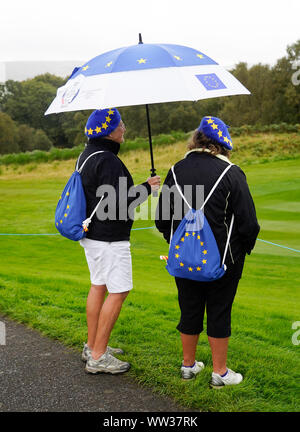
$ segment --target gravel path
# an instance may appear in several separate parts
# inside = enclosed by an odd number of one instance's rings
[[[92,375],[84,373],[84,364],[81,360],[80,354],[56,341],[48,338],[33,330],[6,317],[0,315],[0,321],[5,322],[6,336],[6,345],[0,345],[0,412],[141,412],[187,412],[191,411],[178,405],[170,399],[156,395],[147,389],[143,388],[126,375],[114,375],[104,374]]]

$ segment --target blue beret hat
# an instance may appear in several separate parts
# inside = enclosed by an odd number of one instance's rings
[[[108,136],[112,131],[116,129],[120,122],[121,118],[119,111],[115,108],[111,108],[109,109],[95,110],[90,116],[87,121],[85,129],[85,134],[88,138],[92,138]]]
[[[203,117],[199,126],[197,130],[203,133],[206,137],[214,140],[231,151],[233,148],[233,144],[228,130],[229,126],[226,125],[223,121],[218,118],[210,116]]]

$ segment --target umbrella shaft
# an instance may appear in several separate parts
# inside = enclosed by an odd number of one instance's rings
[[[154,165],[153,151],[152,144],[151,129],[150,120],[149,107],[147,103],[146,106],[147,122],[148,130],[149,142],[150,148],[151,166],[151,175],[152,177],[156,175],[156,171],[154,167]]]

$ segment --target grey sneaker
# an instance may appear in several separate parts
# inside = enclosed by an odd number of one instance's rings
[[[106,373],[115,374],[124,373],[130,369],[130,364],[126,362],[121,361],[110,354],[106,351],[98,360],[94,360],[91,355],[88,359],[86,364],[85,371],[94,374],[102,372]]]
[[[91,350],[86,343],[82,344],[84,345],[82,353],[82,356],[81,357],[83,362],[86,362],[91,354]]]
[[[182,379],[187,380],[189,380],[195,378],[197,374],[203,370],[204,369],[204,365],[203,362],[201,362],[195,361],[194,365],[191,367],[187,367],[183,366],[181,367],[181,371]]]
[[[243,379],[243,376],[239,373],[237,373],[229,369],[228,368],[227,373],[224,377],[216,373],[212,372],[212,377],[210,383],[210,387],[217,389],[219,389],[227,385],[236,385],[240,383]]]
[[[86,343],[84,343],[84,347],[82,353],[82,361],[85,362],[86,362],[91,354],[91,350]],[[124,351],[122,349],[118,348],[113,348],[108,346],[106,351],[113,355],[120,355],[124,354]]]

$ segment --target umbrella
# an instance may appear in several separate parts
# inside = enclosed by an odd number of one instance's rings
[[[179,101],[191,101],[224,96],[250,93],[234,76],[216,62],[201,51],[181,45],[165,44],[144,44],[139,33],[139,44],[110,51],[93,58],[82,66],[75,69],[65,85],[59,88],[55,98],[45,113],[45,115],[62,112],[138,105],[145,104],[146,108],[151,160],[151,176],[155,175],[152,145],[149,109],[148,104]]]

